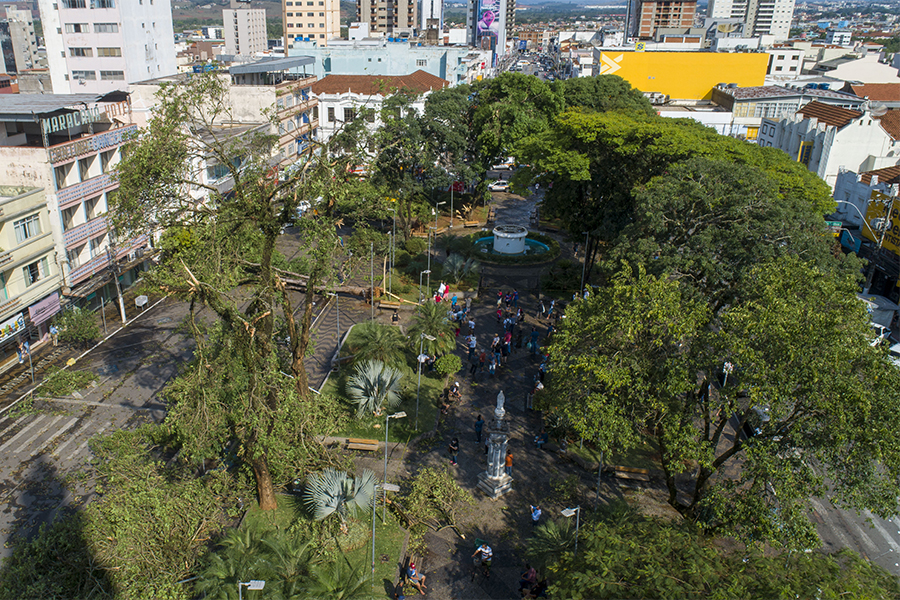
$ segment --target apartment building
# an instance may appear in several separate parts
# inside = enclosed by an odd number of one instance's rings
[[[15,5],[6,5],[5,10],[6,16],[0,23],[0,50],[2,54],[4,65],[4,73],[14,75],[22,71],[35,68],[37,59],[37,41],[34,30],[31,10],[18,10]]]
[[[424,32],[430,28],[434,28],[443,33],[443,0],[422,0],[421,19],[420,30]]]
[[[295,40],[314,40],[321,45],[327,45],[329,40],[335,38],[340,38],[340,0],[283,0],[283,17],[286,53]]]
[[[370,34],[374,36],[401,37],[413,37],[415,30],[419,25],[418,14],[418,2],[414,0],[357,0],[357,17],[356,21],[368,23],[370,28]]]
[[[802,74],[804,51],[800,49],[795,49],[790,47],[776,46],[767,50],[769,57],[769,61],[766,75],[768,80],[777,81],[785,81],[797,79]]]
[[[744,36],[757,37],[764,35],[773,35],[778,42],[788,38],[795,4],[794,0],[709,0],[707,14],[710,19],[739,19],[744,25]]]
[[[142,268],[144,249],[148,247],[148,236],[142,235],[130,240],[114,239],[106,218],[109,200],[119,186],[110,173],[120,159],[121,148],[138,128],[130,122],[130,103],[128,93],[114,92],[106,95],[86,94],[69,95],[41,94],[2,95],[0,100],[0,181],[10,185],[44,189],[46,198],[47,221],[39,221],[42,235],[51,232],[54,249],[53,257],[30,271],[41,278],[59,273],[63,295],[86,302],[96,301],[97,296],[109,298],[116,292],[111,278],[111,270],[119,274],[119,281],[127,287],[137,278]]]
[[[38,0],[53,90],[57,94],[103,94],[116,90],[125,90],[127,84],[147,79],[174,74],[177,70],[170,0]]]
[[[655,39],[657,35],[657,29],[664,28],[689,29],[693,27],[694,19],[696,12],[696,0],[640,0],[634,8],[632,21],[629,25],[629,36],[644,39]]]
[[[468,43],[478,49],[494,51],[498,56],[505,52],[507,41],[513,39],[516,28],[516,22],[515,18],[516,4],[515,0],[469,0],[467,13]]]
[[[230,8],[222,11],[223,16],[225,47],[225,53],[231,55],[241,55],[250,56],[268,51],[268,47],[265,9],[258,9],[250,8],[250,2],[243,0],[231,0]]]
[[[60,310],[60,275],[51,224],[52,215],[49,209],[45,190],[39,187],[0,185],[0,363],[16,353],[17,341],[27,339],[33,341],[46,337],[48,333],[49,319]]]

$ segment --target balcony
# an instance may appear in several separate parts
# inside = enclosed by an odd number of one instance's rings
[[[91,178],[86,181],[69,186],[57,192],[59,207],[62,210],[87,198],[96,196],[108,190],[115,188],[118,183],[108,174],[104,174],[99,176]]]
[[[109,266],[109,259],[105,253],[101,253],[80,266],[70,271],[68,275],[68,283],[70,287],[74,286],[86,278],[104,270]]]
[[[63,236],[65,248],[69,249],[83,243],[87,240],[108,231],[107,221],[105,216],[101,216],[93,219],[83,224],[77,226],[64,232]]]
[[[8,251],[0,253],[0,268],[10,263],[13,259],[11,251]]]

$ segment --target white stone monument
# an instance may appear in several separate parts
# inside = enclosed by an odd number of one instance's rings
[[[508,424],[505,419],[505,411],[504,407],[505,395],[501,390],[497,397],[497,404],[494,412],[494,416],[488,427],[488,465],[486,471],[479,474],[477,486],[492,499],[498,498],[511,490],[513,478],[505,473],[504,467],[508,440]]]

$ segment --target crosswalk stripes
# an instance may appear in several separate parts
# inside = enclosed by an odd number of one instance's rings
[[[74,417],[69,421],[60,429],[50,437],[41,444],[32,454],[32,456],[37,456],[41,454],[42,451],[58,437],[64,433],[74,425],[78,421],[80,417]]]
[[[52,456],[58,457],[64,449],[65,449],[73,442],[90,426],[91,422],[86,420],[79,429],[74,432],[67,440],[58,446],[51,454]]]
[[[894,552],[900,552],[900,545],[885,528],[879,521],[879,518],[868,510],[865,510],[864,513],[867,518],[870,519],[872,525],[885,539]]]
[[[20,453],[29,445],[35,440],[39,437],[45,433],[50,429],[59,421],[63,419],[63,415],[58,415],[49,423],[43,427],[24,442],[13,452],[17,454]]]
[[[77,454],[86,447],[92,437],[102,434],[112,423],[110,422],[100,429],[94,434],[90,436],[85,440],[74,450],[68,455],[65,458],[66,461],[70,460]]]
[[[31,415],[27,414],[24,415],[0,432],[0,437],[1,437],[11,430],[17,426]]]
[[[22,436],[26,434],[30,429],[42,421],[47,415],[40,415],[30,424],[24,428],[6,442],[0,447],[0,452],[3,452],[5,450]]]

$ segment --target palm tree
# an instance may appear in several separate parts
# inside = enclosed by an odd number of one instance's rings
[[[329,468],[309,476],[304,497],[304,501],[316,520],[322,520],[333,514],[337,514],[341,521],[341,530],[346,534],[346,517],[357,510],[368,506],[375,492],[375,473],[365,468],[361,476],[354,478],[344,472]]]
[[[433,355],[448,353],[455,349],[456,343],[453,326],[448,319],[446,306],[429,300],[418,306],[414,315],[412,323],[408,329],[409,341],[417,355],[424,339],[424,352]],[[422,336],[422,334],[436,338],[433,340]]]
[[[238,582],[253,579],[272,579],[276,577],[276,573],[268,559],[266,549],[261,538],[261,533],[254,528],[248,527],[244,529],[231,529],[220,542],[221,549],[214,553],[209,554],[199,574],[199,579],[194,589],[210,600],[230,600],[238,598],[237,586]]]
[[[276,575],[277,581],[272,581],[267,587],[280,586],[280,596],[286,600],[306,598],[306,582],[312,556],[312,541],[303,542],[282,532],[276,532],[261,542],[268,557],[268,561]]]
[[[477,270],[480,265],[478,261],[472,258],[467,259],[458,253],[452,253],[445,261],[443,265],[443,274],[452,279],[457,284],[463,279]]]
[[[310,598],[327,598],[333,600],[362,600],[374,597],[370,590],[363,563],[354,566],[350,564],[346,556],[342,554],[343,560],[338,559],[327,563],[320,563],[312,567],[312,577],[308,590]]]
[[[371,412],[378,416],[384,408],[392,408],[398,405],[400,401],[400,380],[403,374],[397,369],[390,367],[379,361],[371,360],[357,365],[354,375],[347,381],[347,394],[357,405],[357,418]]]
[[[547,521],[535,528],[534,533],[528,541],[527,552],[528,558],[541,569],[558,559],[565,552],[574,547],[574,529],[568,519],[561,524],[556,521]]]
[[[366,361],[379,361],[391,365],[398,365],[403,363],[405,359],[403,348],[404,344],[404,338],[399,328],[393,326],[380,324],[372,320],[355,326],[354,332],[357,345],[354,349],[354,361],[358,363]]]

